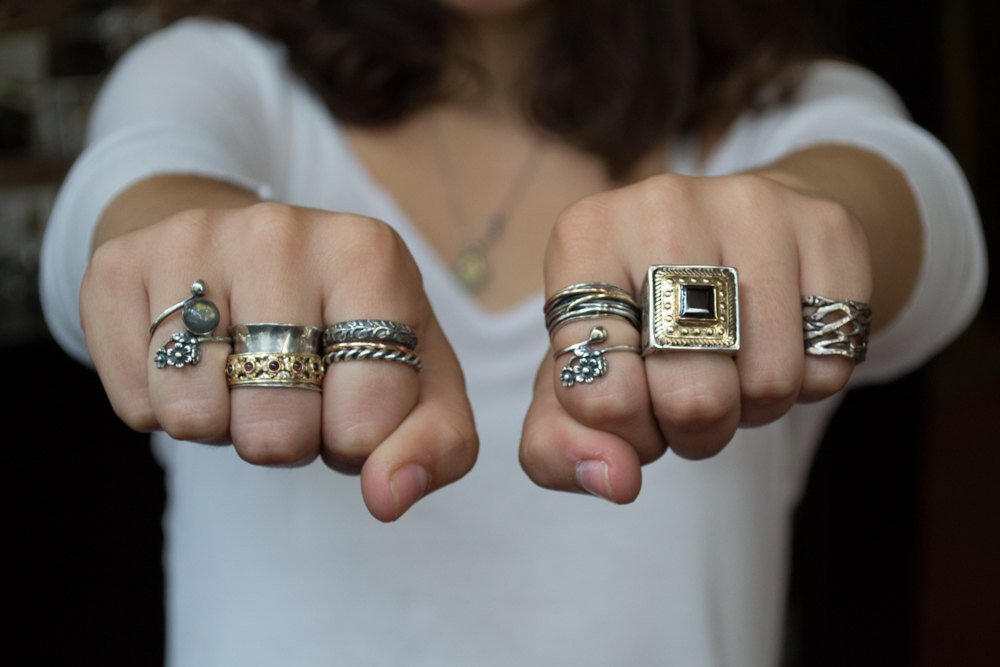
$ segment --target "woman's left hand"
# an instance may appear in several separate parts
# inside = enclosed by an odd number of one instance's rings
[[[719,177],[658,176],[583,200],[568,208],[555,225],[546,254],[545,285],[547,296],[570,284],[599,282],[617,285],[639,298],[639,290],[650,264],[732,266],[739,273],[740,348],[735,355],[712,351],[674,350],[641,355],[622,351],[607,356],[609,371],[591,384],[563,387],[559,371],[567,357],[544,360],[536,378],[533,401],[526,417],[520,449],[521,466],[536,483],[547,488],[589,492],[620,504],[634,500],[640,489],[640,466],[661,456],[668,447],[684,458],[699,459],[716,455],[732,439],[737,428],[767,424],[786,414],[796,402],[823,399],[844,388],[855,362],[842,356],[808,356],[804,353],[802,295],[821,295],[833,299],[869,302],[872,291],[872,268],[866,231],[844,205],[761,172]],[[586,340],[592,327],[602,325],[608,332],[607,345],[640,345],[640,333],[622,318],[573,320],[555,331],[551,349],[559,350]]]

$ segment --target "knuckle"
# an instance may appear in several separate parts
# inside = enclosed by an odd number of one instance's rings
[[[253,465],[266,466],[286,466],[302,464],[311,461],[317,454],[316,449],[301,443],[292,443],[279,434],[259,433],[252,437],[234,443],[238,455],[245,461]]]
[[[547,451],[554,447],[558,440],[555,434],[548,429],[540,427],[535,427],[524,432],[519,449],[519,463],[523,472],[539,487],[553,489],[560,487],[559,478],[546,463],[550,457],[546,455]]]
[[[436,435],[443,456],[456,464],[464,471],[470,470],[475,464],[478,457],[479,445],[479,439],[473,423],[467,417],[460,415],[454,418],[441,420],[438,433]]]
[[[134,431],[145,433],[155,430],[159,425],[154,415],[148,400],[141,401],[131,400],[127,400],[119,402],[113,403],[112,408],[121,421]]]
[[[738,400],[734,394],[718,387],[686,385],[660,394],[654,398],[654,412],[660,422],[688,431],[707,429],[725,421],[738,407]]]
[[[743,381],[741,391],[744,402],[763,404],[771,404],[786,401],[798,394],[801,384],[801,376],[789,369],[771,367],[756,370]]]
[[[215,439],[225,432],[228,418],[228,407],[207,399],[191,399],[179,398],[169,401],[169,404],[157,410],[159,421],[167,433],[177,440],[202,441]]]
[[[237,228],[231,228],[234,233],[239,234],[239,242],[242,247],[262,258],[285,258],[290,251],[298,251],[302,244],[304,224],[297,211],[290,205],[273,202],[262,202],[250,206],[246,211]]]
[[[404,241],[391,226],[377,219],[353,214],[339,214],[338,218],[341,223],[337,251],[340,261],[350,266],[364,266],[375,281],[403,282],[420,286],[422,282],[421,274]]]
[[[729,437],[704,440],[700,440],[692,443],[674,444],[670,447],[676,454],[682,458],[693,461],[709,459],[717,455],[724,449],[731,439],[731,434]]]
[[[689,185],[691,179],[676,174],[664,173],[650,176],[638,182],[635,186],[639,200],[646,207],[656,211],[668,211],[686,208],[692,203],[694,193]]]
[[[622,382],[618,383],[610,383],[600,391],[574,392],[571,396],[568,391],[564,394],[567,410],[584,424],[614,430],[626,424],[633,422],[641,417],[644,410],[648,409],[648,401],[636,399],[648,393],[648,389],[635,382]],[[597,387],[588,387],[588,389],[597,389]]]
[[[595,248],[602,247],[605,243],[599,230],[609,216],[610,205],[605,195],[593,195],[577,201],[565,208],[557,218],[551,231],[546,252],[546,260],[555,262],[571,260],[576,257],[590,255]]]
[[[338,426],[330,428],[325,438],[329,450],[337,456],[350,460],[364,460],[388,437],[390,430],[386,424],[374,419],[356,419],[345,423],[341,422]]]
[[[853,371],[853,364],[849,360],[838,358],[829,358],[817,359],[807,359],[807,368],[802,385],[801,394],[805,400],[817,400],[831,396],[842,390],[846,385]]]

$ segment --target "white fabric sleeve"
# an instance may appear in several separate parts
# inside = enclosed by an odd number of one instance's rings
[[[730,136],[741,137],[720,147],[722,161],[734,160],[737,154],[752,155],[751,166],[767,164],[790,152],[812,145],[834,143],[857,146],[881,155],[901,171],[914,193],[923,225],[923,259],[918,281],[907,305],[897,318],[872,337],[867,360],[856,368],[851,385],[883,381],[915,369],[955,339],[969,324],[977,312],[985,292],[987,268],[985,243],[976,204],[964,174],[948,150],[932,135],[912,122],[899,97],[883,80],[867,70],[845,63],[822,61],[814,64],[807,74],[793,104],[770,111],[754,120],[754,129],[742,134],[737,130]]]
[[[39,281],[43,313],[51,334],[64,350],[82,363],[90,363],[79,318],[79,289],[89,259],[91,239],[100,215],[111,200],[127,187],[153,175],[171,173],[197,174],[227,180],[268,198],[275,162],[283,152],[280,146],[269,145],[268,116],[274,114],[272,88],[278,84],[275,65],[283,54],[243,29],[223,23],[188,18],[147,37],[127,52],[111,71],[91,109],[86,146],[61,185],[43,237]]]

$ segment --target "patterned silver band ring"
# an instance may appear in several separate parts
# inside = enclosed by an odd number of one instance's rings
[[[870,330],[871,310],[867,303],[849,300],[834,300],[816,295],[806,295],[802,300],[804,347],[806,354],[821,356],[840,355],[851,359],[858,363],[864,362],[866,356]]]
[[[416,349],[419,339],[414,329],[406,324],[389,320],[358,319],[340,322],[326,328],[323,337],[323,346],[339,343],[356,342],[380,342],[397,344],[406,348],[411,351]]]

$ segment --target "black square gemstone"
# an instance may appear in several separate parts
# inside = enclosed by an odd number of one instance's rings
[[[680,296],[680,319],[712,320],[716,319],[715,294],[714,286],[692,285],[682,285]]]

